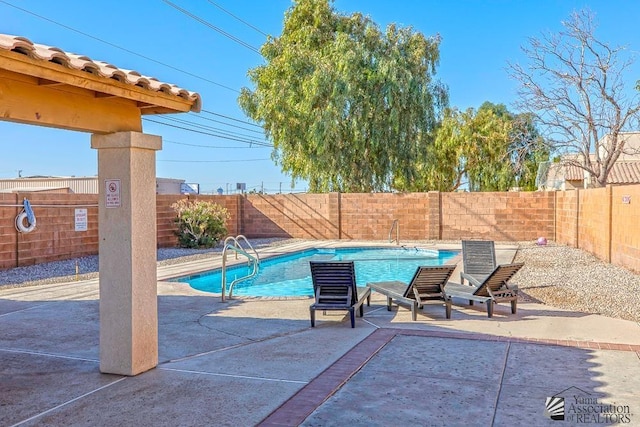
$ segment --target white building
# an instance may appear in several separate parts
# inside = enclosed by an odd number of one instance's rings
[[[92,177],[61,177],[36,176],[32,177],[25,177],[4,179],[0,179],[0,192],[6,193],[17,192],[38,192],[92,194],[98,194],[98,179],[96,176]],[[184,180],[167,178],[156,178],[156,194],[183,194],[187,193],[194,194],[198,193],[198,184],[187,184]]]

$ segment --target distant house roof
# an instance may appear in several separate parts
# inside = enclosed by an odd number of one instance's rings
[[[569,153],[562,156],[559,163],[544,162],[539,165],[537,182],[540,189],[558,189],[579,188],[584,186],[585,177],[589,174],[575,163],[581,163],[582,153]],[[617,160],[613,165],[607,177],[607,184],[640,184],[640,132],[621,132],[618,136],[618,141],[624,141],[625,145]],[[600,140],[599,149],[605,150],[609,142],[609,135]],[[589,155],[592,162],[596,162],[596,155],[593,153]],[[601,155],[605,154],[602,150]]]
[[[4,34],[0,34],[0,49],[20,53],[33,59],[62,65],[68,68],[86,72],[98,76],[113,79],[121,83],[154,92],[162,93],[182,98],[193,103],[190,111],[199,112],[201,108],[201,99],[199,94],[179,87],[173,84],[162,82],[155,78],[142,75],[138,71],[122,69],[106,62],[93,60],[87,56],[66,52],[57,47],[34,43],[25,37]]]
[[[634,161],[619,161],[614,164],[607,178],[607,183],[612,184],[621,184],[640,183],[640,160]],[[564,172],[564,178],[569,181],[579,181],[584,179],[584,170],[578,166],[572,165],[565,165]]]
[[[573,165],[564,165],[564,179],[566,180],[573,181],[580,180],[584,179],[584,170],[581,168],[577,166]]]

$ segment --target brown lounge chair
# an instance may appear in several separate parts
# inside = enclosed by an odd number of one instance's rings
[[[466,279],[471,285],[478,286],[496,267],[495,245],[494,241],[484,240],[462,240],[462,249],[463,267],[460,276],[460,283],[464,284]]]
[[[446,316],[447,320],[451,315],[451,301],[446,299],[444,295],[444,289],[447,282],[455,269],[456,265],[445,265],[441,266],[426,266],[418,267],[414,275],[409,284],[399,281],[375,282],[366,284],[370,289],[387,296],[387,310],[391,311],[392,302],[395,300],[397,304],[407,305],[411,308],[412,320],[415,321],[417,316],[417,309],[422,307],[427,302],[439,301],[445,304]]]
[[[355,276],[355,267],[353,261],[341,261],[319,262],[310,261],[310,266],[315,298],[315,302],[310,307],[311,326],[315,327],[315,310],[344,310],[348,311],[350,315],[351,327],[355,328],[355,311],[359,308],[359,315],[363,318],[363,302],[367,299],[367,305],[370,305],[370,296],[371,290],[366,287],[357,287]]]
[[[517,286],[509,284],[509,280],[523,267],[524,263],[517,263],[515,264],[509,264],[499,265],[477,286],[452,283],[451,282],[446,285],[444,290],[446,299],[450,301],[453,297],[468,300],[470,305],[473,305],[474,301],[482,302],[487,304],[487,309],[488,317],[491,318],[493,314],[493,304],[501,302],[511,302],[511,312],[515,315],[517,307]]]

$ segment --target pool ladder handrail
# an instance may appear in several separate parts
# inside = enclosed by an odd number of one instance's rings
[[[221,301],[224,302],[226,297],[226,269],[227,251],[232,250],[235,254],[237,260],[239,254],[248,258],[248,263],[253,265],[253,269],[250,274],[233,280],[229,286],[229,299],[232,298],[233,289],[236,283],[237,283],[251,278],[258,274],[260,261],[259,255],[244,235],[239,235],[235,237],[230,236],[225,239],[222,254],[221,285]],[[243,248],[239,240],[244,240],[249,249],[253,252],[253,255]]]
[[[392,234],[395,227],[396,233],[396,237],[395,239],[397,245],[399,245],[399,221],[398,219],[394,219],[391,227],[389,233],[388,241],[391,243],[394,241],[392,238]]]

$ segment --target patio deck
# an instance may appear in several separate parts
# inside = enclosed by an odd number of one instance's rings
[[[488,320],[484,306],[454,307],[449,321],[440,306],[426,306],[413,323],[410,311],[403,307],[387,312],[385,297],[373,292],[372,304],[352,329],[342,313],[319,314],[315,329],[309,328],[309,298],[275,299],[236,299],[225,302],[180,283],[158,282],[160,363],[157,368],[132,378],[99,373],[98,280],[0,290],[0,425],[172,426],[227,425],[231,426],[360,425],[559,425],[544,414],[546,398],[558,395],[566,398],[566,419],[575,423],[604,421],[606,416],[625,417],[632,423],[640,423],[640,325],[634,322],[569,311],[524,301],[519,303],[518,314],[512,315],[507,304],[497,306],[493,318]],[[159,268],[158,279],[215,267],[220,259]],[[299,243],[263,250],[262,254],[306,248],[310,243]],[[577,408],[614,406],[615,412],[578,414]],[[497,247],[498,262],[510,262],[515,248]]]

